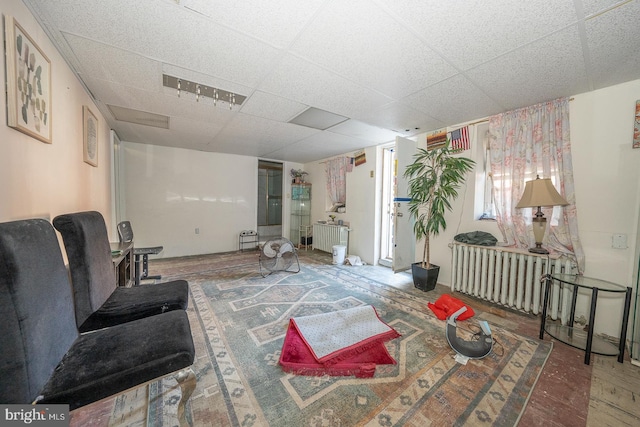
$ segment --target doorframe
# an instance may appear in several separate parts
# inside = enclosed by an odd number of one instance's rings
[[[393,250],[391,246],[393,243],[393,214],[394,181],[395,155],[389,154],[395,151],[395,143],[380,145],[380,158],[381,156],[379,176],[381,177],[380,186],[381,202],[380,200],[379,212],[380,224],[379,222],[380,237],[378,240],[378,263],[383,266],[388,267],[392,267],[393,258]],[[389,160],[388,156],[393,156]]]
[[[417,140],[396,136],[395,147],[395,153],[396,163],[395,168],[394,221],[394,248],[392,269],[396,272],[404,271],[411,268],[411,264],[415,262],[416,241],[413,229],[413,220],[408,208],[409,201],[408,192],[409,188],[408,179],[404,174],[406,167],[413,162],[413,158],[417,149]]]
[[[285,236],[285,218],[287,218],[285,207],[286,196],[287,192],[285,176],[285,162],[278,160],[271,160],[259,158],[258,157],[256,173],[256,198],[257,196],[256,205],[256,230],[258,230],[262,227],[274,227],[277,225],[269,226],[271,225],[263,226],[259,225],[258,217],[260,201],[259,187],[260,183],[260,169],[272,169],[281,171],[281,187],[280,204],[281,208],[280,217],[280,236]],[[281,168],[273,167],[275,168],[261,167],[261,165],[268,164],[279,165]],[[267,193],[266,197],[266,202],[267,206],[265,208],[268,210],[269,197]],[[264,240],[260,234],[259,232],[260,240]],[[268,180],[268,172],[267,174],[267,182]],[[267,191],[268,193],[268,184],[267,186]]]

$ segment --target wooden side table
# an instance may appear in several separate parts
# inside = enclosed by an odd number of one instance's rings
[[[565,274],[545,275],[545,290],[539,338],[542,340],[545,332],[559,341],[585,351],[584,364],[590,364],[590,357],[592,352],[597,354],[609,356],[618,356],[618,362],[623,363],[631,300],[631,288],[610,282],[579,275]],[[599,292],[623,293],[625,297],[619,343],[617,347],[611,343],[599,337],[593,335],[598,296]],[[547,311],[551,285],[556,280],[562,287],[567,286],[572,287],[572,298],[570,315],[568,325],[552,324],[546,324]],[[591,291],[590,311],[587,331],[573,327],[577,297],[580,287]]]
[[[133,242],[129,242],[127,243],[110,243],[111,249],[112,260],[114,267],[116,278],[116,284],[119,286],[131,287],[134,283]]]

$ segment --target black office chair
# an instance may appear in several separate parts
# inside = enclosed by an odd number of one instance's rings
[[[141,280],[149,279],[150,280],[157,280],[161,279],[161,275],[148,276],[148,255],[157,255],[163,250],[163,246],[137,248],[134,243],[133,253],[135,260],[135,285],[138,286]],[[120,243],[129,243],[134,241],[134,236],[130,221],[122,221],[117,225]],[[142,261],[142,271],[140,268],[140,264]]]

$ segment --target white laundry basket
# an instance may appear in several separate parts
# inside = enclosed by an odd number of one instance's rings
[[[342,245],[334,245],[332,248],[333,259],[332,264],[335,264],[340,265],[344,264],[346,253],[346,246]]]

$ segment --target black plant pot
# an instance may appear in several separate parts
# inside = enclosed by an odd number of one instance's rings
[[[421,262],[417,262],[412,264],[412,273],[414,285],[417,289],[424,291],[430,291],[435,289],[437,282],[440,267],[432,263],[429,269],[421,267]]]

